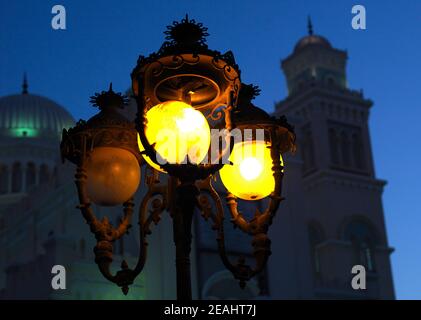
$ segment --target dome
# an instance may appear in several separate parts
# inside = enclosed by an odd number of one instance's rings
[[[295,52],[301,51],[303,49],[310,46],[316,46],[328,48],[332,48],[332,47],[329,41],[325,38],[321,36],[317,35],[313,35],[311,34],[300,39],[295,46],[294,51]]]
[[[50,99],[38,95],[28,94],[25,88],[22,94],[11,95],[0,98],[0,135],[12,137],[55,137],[59,138],[63,128],[67,128],[74,125],[74,119],[65,109]]]
[[[310,16],[308,18],[308,26],[307,24],[308,31],[308,35],[300,39],[295,46],[294,50],[294,54],[302,50],[307,47],[315,46],[327,48],[332,48],[332,47],[329,41],[325,38],[321,36],[313,34],[313,27]]]

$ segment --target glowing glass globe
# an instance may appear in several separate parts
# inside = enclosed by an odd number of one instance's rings
[[[207,156],[210,143],[210,130],[208,122],[202,113],[196,110],[191,106],[181,101],[169,101],[157,105],[150,109],[146,114],[147,123],[145,131],[146,138],[150,144],[156,143],[154,147],[160,157],[157,159],[164,164],[167,162],[173,164],[178,164],[183,163],[187,155],[192,163],[198,164]],[[144,156],[146,162],[159,171],[164,172],[161,168],[154,163],[146,156]],[[139,150],[144,150],[139,138],[138,139]]]
[[[275,185],[272,168],[273,165],[270,150],[267,143],[263,141],[247,141],[235,144],[229,159],[234,165],[225,165],[220,171],[220,177],[225,187],[234,195],[239,198],[246,200],[258,200],[268,196],[273,192]],[[283,164],[281,156],[281,165]]]
[[[87,193],[90,200],[98,205],[107,206],[114,206],[123,203],[131,198],[136,191],[140,182],[140,169],[138,161],[132,153],[123,149],[111,147],[97,147],[92,152],[87,160],[86,168],[87,174]]]

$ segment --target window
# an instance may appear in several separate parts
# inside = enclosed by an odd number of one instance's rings
[[[49,182],[50,178],[48,166],[46,164],[42,164],[40,167],[40,171],[39,180],[40,184],[43,184]]]
[[[26,173],[26,189],[28,190],[33,186],[36,184],[36,168],[34,163],[31,162],[27,164]]]
[[[13,164],[12,169],[12,192],[16,193],[22,191],[22,177],[23,179],[21,164],[18,162],[17,162]]]
[[[375,271],[375,265],[374,260],[373,249],[377,241],[376,240],[375,232],[374,228],[370,224],[365,221],[361,220],[355,220],[348,223],[345,228],[345,240],[350,241],[353,245],[355,257],[354,256],[355,264],[360,264],[366,267],[367,271]]]
[[[330,128],[329,131],[329,140],[330,150],[331,160],[333,164],[339,164],[339,143],[336,131],[332,128]]]
[[[361,135],[355,132],[352,136],[352,147],[353,151],[354,163],[355,167],[359,169],[364,169],[363,150]]]
[[[367,174],[365,162],[365,158],[362,135],[360,127],[332,121],[328,121],[328,135],[330,154],[330,161],[333,168],[337,170],[348,171],[358,174]]]
[[[342,163],[345,167],[349,167],[350,165],[350,152],[349,148],[350,146],[347,134],[345,131],[342,131],[340,138],[341,147]]]
[[[313,267],[314,272],[316,275],[320,275],[321,270],[320,261],[320,255],[317,246],[321,243],[323,242],[324,238],[321,228],[318,224],[314,223],[311,223],[308,227],[309,246],[310,248],[310,255]]]
[[[4,194],[8,193],[9,183],[9,174],[8,169],[6,165],[0,165],[0,194]]]

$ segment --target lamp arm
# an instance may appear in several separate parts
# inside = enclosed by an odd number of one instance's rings
[[[94,233],[97,243],[94,249],[95,257],[95,261],[98,265],[100,271],[106,279],[116,284],[121,287],[124,294],[128,294],[128,287],[140,273],[145,265],[147,254],[147,245],[146,236],[151,233],[149,225],[153,222],[158,223],[160,213],[165,209],[166,195],[161,185],[157,187],[154,180],[149,176],[145,177],[149,186],[149,190],[143,200],[139,210],[139,235],[140,245],[138,261],[134,269],[129,268],[127,263],[124,259],[121,264],[121,269],[114,276],[110,270],[111,264],[113,260],[113,243],[127,233],[131,226],[134,204],[133,199],[130,199],[123,204],[123,218],[115,229],[111,224],[106,216],[100,220],[94,215],[86,190],[86,183],[87,177],[85,165],[82,161],[76,171],[75,179],[80,203],[78,207],[90,228],[91,232]],[[148,201],[158,194],[162,194],[163,204],[159,206],[154,199],[148,218]]]
[[[280,203],[284,198],[281,196],[282,192],[283,168],[281,161],[281,148],[283,135],[279,131],[275,125],[269,129],[269,132],[271,140],[271,144],[270,148],[272,161],[272,168],[275,184],[273,192],[269,196],[270,199],[266,209],[262,213],[260,210],[256,209],[253,219],[247,221],[238,209],[238,205],[237,198],[232,194],[228,192],[226,199],[229,211],[232,217],[231,221],[243,231],[251,235],[254,235],[260,233],[266,233],[269,227],[272,223],[272,221],[278,210]]]
[[[258,232],[253,235],[252,245],[254,249],[253,254],[256,262],[254,269],[245,263],[245,257],[240,257],[237,263],[233,264],[230,260],[227,254],[225,245],[224,224],[224,210],[221,199],[211,183],[212,176],[205,180],[197,182],[197,185],[199,189],[198,201],[199,207],[205,220],[211,219],[213,223],[212,228],[217,231],[217,241],[219,254],[224,265],[234,276],[239,282],[241,288],[244,288],[247,281],[263,270],[271,253],[270,248],[270,241],[265,232]],[[213,210],[211,203],[208,199],[212,199],[215,209]]]
[[[167,208],[168,198],[168,187],[164,184],[159,184],[159,178],[158,180],[159,173],[152,168],[146,166],[146,170],[150,169],[153,173],[148,176],[145,170],[146,183],[148,187],[148,191],[143,198],[139,210],[139,227],[140,247],[139,258],[134,270],[134,276],[136,277],[142,271],[146,261],[147,255],[147,249],[148,243],[146,239],[146,236],[151,234],[151,227],[152,221],[156,226],[159,222],[162,214]],[[151,203],[151,209],[149,209],[149,203]]]
[[[238,209],[238,202],[236,197],[232,194],[228,192],[226,199],[227,205],[232,218],[231,221],[233,224],[244,232],[253,235],[260,233],[266,233],[269,227],[272,223],[272,221],[278,210],[280,202],[285,198],[281,197],[282,182],[282,178],[283,174],[280,168],[278,173],[275,168],[275,174],[274,172],[275,180],[275,188],[269,197],[270,198],[269,203],[266,209],[262,212],[258,209],[255,210],[254,216],[249,222],[244,216]]]
[[[101,221],[94,215],[90,201],[87,196],[86,185],[87,176],[86,171],[85,164],[82,160],[77,168],[75,176],[75,182],[77,187],[79,202],[78,208],[80,209],[83,216],[90,227],[90,231],[94,233],[97,243],[94,249],[95,257],[95,261],[104,277],[110,281],[116,283],[120,283],[121,274],[112,275],[110,271],[110,266],[113,259],[113,242],[121,237],[125,233],[128,231],[133,212],[133,201],[131,199],[124,203],[124,215],[122,220],[117,228],[114,228],[110,223],[106,216]],[[128,265],[124,260],[122,263],[122,270]],[[127,291],[123,288],[123,292],[127,293]]]

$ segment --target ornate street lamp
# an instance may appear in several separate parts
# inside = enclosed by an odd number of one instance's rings
[[[116,111],[127,103],[123,96],[110,90],[92,97],[93,104],[99,107],[100,113],[86,122],[80,120],[74,128],[63,131],[62,156],[77,165],[76,182],[80,203],[79,208],[96,237],[95,260],[104,277],[120,286],[126,295],[128,287],[142,270],[146,260],[147,240],[152,222],[157,224],[163,211],[168,211],[173,219],[173,228],[176,251],[177,293],[178,300],[191,300],[190,259],[192,218],[197,208],[205,219],[211,219],[216,232],[219,251],[223,262],[243,287],[248,280],[264,268],[270,253],[270,242],[267,232],[281,200],[281,185],[283,174],[283,163],[281,154],[294,149],[295,136],[293,130],[284,117],[275,119],[251,103],[258,91],[257,87],[241,84],[240,71],[231,52],[223,54],[208,48],[205,39],[207,28],[187,17],[180,22],[175,22],[166,30],[167,40],[158,51],[146,57],[140,56],[132,74],[132,87],[138,110],[135,123],[128,122]],[[128,231],[133,213],[133,196],[140,182],[140,165],[145,165],[145,182],[147,189],[139,209],[140,251],[137,265],[131,269],[124,260],[120,270],[114,276],[110,271],[113,253],[113,243]],[[223,226],[224,212],[222,201],[212,182],[218,173],[227,191],[226,202],[234,224],[253,237],[252,244],[257,265],[252,269],[242,258],[235,264],[231,263],[225,251]],[[92,212],[91,203],[111,206],[123,204],[124,216],[118,227],[113,227],[106,217],[99,221]],[[249,221],[237,209],[237,197],[246,201],[255,201],[269,197],[268,208],[262,212],[256,211],[254,218]],[[217,152],[212,151],[217,144]]]

